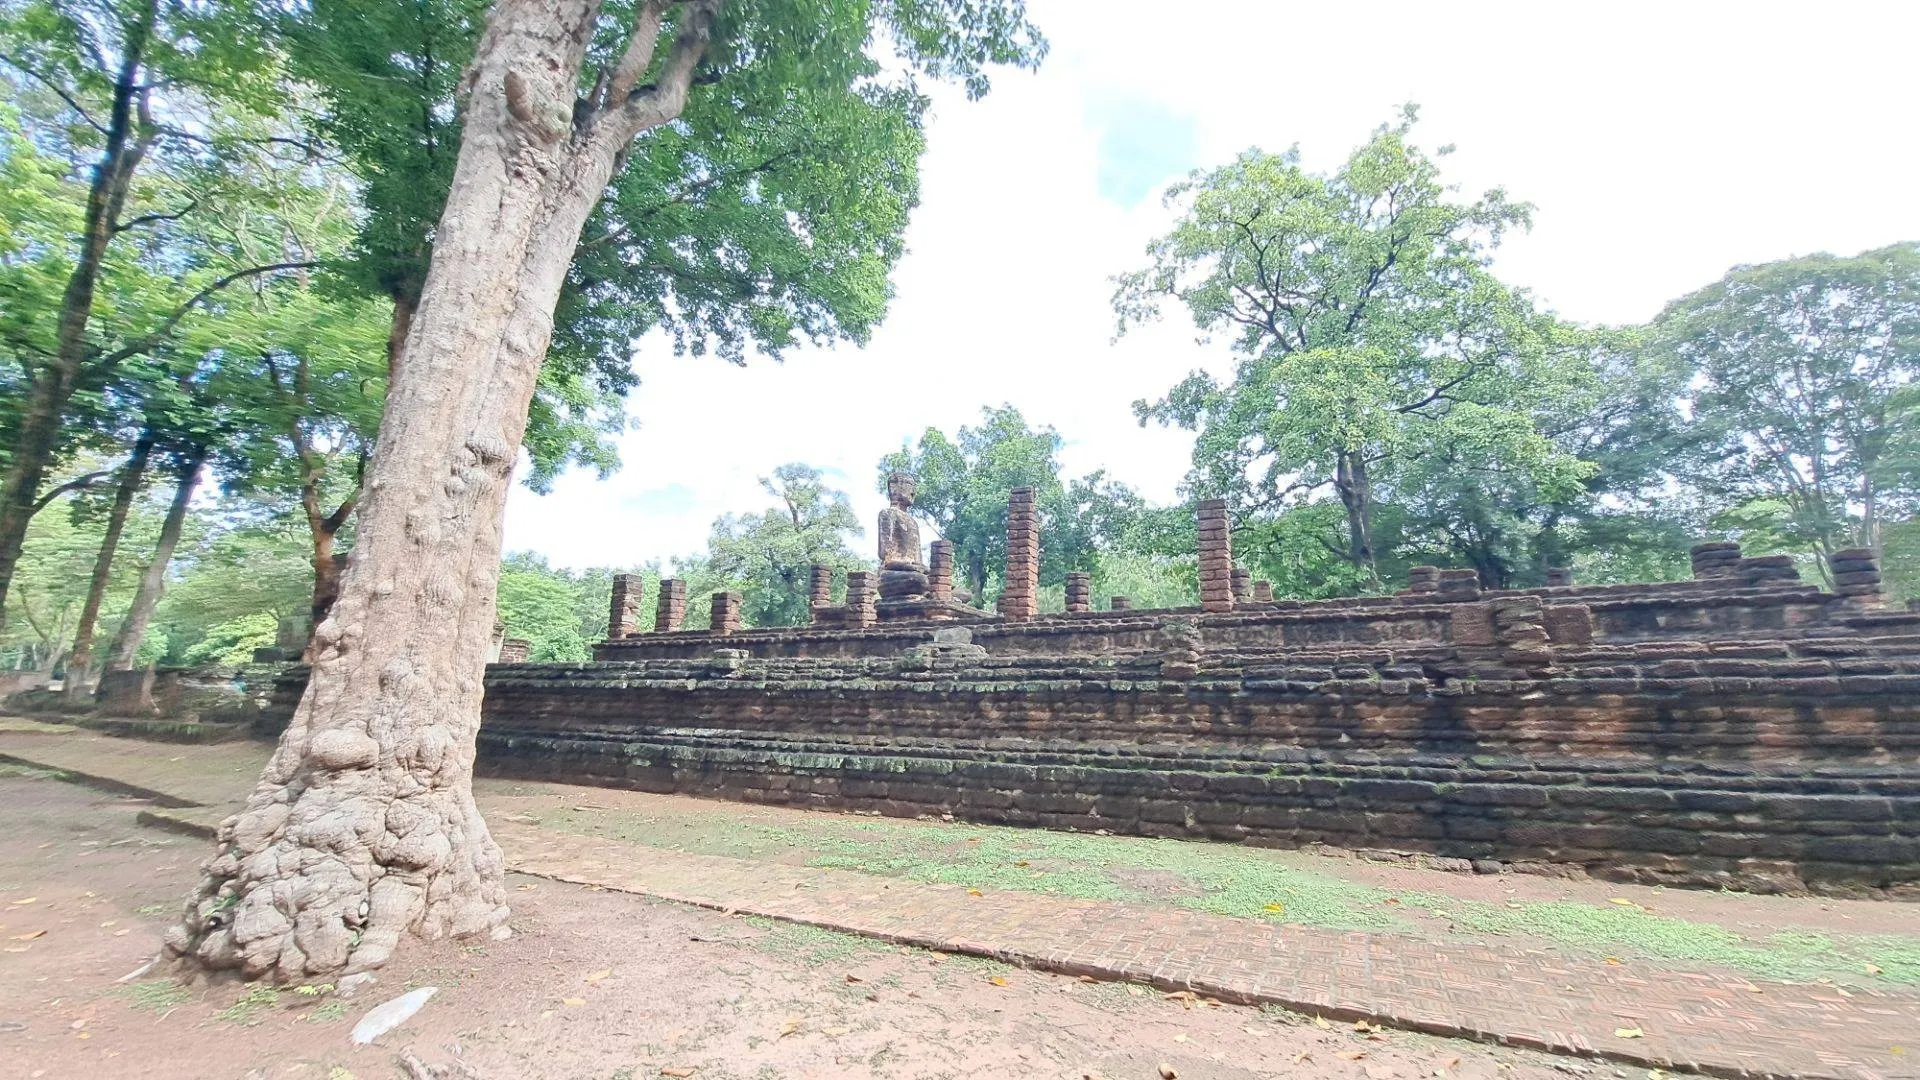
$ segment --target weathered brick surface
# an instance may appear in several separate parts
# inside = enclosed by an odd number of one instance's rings
[[[1665,643],[1555,648],[1552,668],[1531,672],[1508,665],[1499,648],[1324,646],[1285,656],[1207,651],[1192,678],[1165,679],[1164,655],[1128,660],[990,658],[972,662],[800,659],[493,668],[481,743],[486,768],[513,774],[908,815],[945,814],[992,822],[1289,845],[1402,850],[1536,867],[1574,865],[1602,875],[1682,885],[1920,897],[1920,661],[1907,646],[1854,640],[1840,657],[1822,651],[1831,642]]]

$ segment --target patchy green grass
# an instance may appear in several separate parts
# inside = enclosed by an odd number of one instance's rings
[[[541,813],[543,826],[662,848],[801,866],[841,869],[914,881],[1171,907],[1334,930],[1430,935],[1443,932],[1421,915],[1440,915],[1465,937],[1520,936],[1543,940],[1582,954],[1726,967],[1756,978],[1920,985],[1920,935],[1865,936],[1795,932],[1751,937],[1720,925],[1656,915],[1636,907],[1560,900],[1494,904],[1423,892],[1386,890],[1289,864],[1275,852],[1229,845],[937,822],[882,820],[821,814],[794,828],[744,820],[724,808],[700,809],[660,817],[583,808]],[[769,936],[830,933],[768,923],[781,928]]]
[[[1402,902],[1446,915],[1457,928],[1484,935],[1530,935],[1587,953],[1638,956],[1668,961],[1729,967],[1758,978],[1798,981],[1844,977],[1856,982],[1869,977],[1897,984],[1920,984],[1920,937],[1827,935],[1801,931],[1751,938],[1719,925],[1657,915],[1634,906],[1597,905],[1568,901],[1540,901],[1498,906],[1427,893],[1407,893]]]
[[[164,978],[133,983],[123,991],[131,1007],[140,1011],[163,1013],[188,1001],[190,996],[188,990],[174,979]]]
[[[790,958],[797,958],[812,966],[834,965],[857,959],[865,955],[892,951],[894,947],[873,939],[853,934],[760,917],[750,917],[742,921],[763,931],[761,935],[746,942],[749,946],[762,951]]]
[[[279,1001],[279,990],[269,986],[256,986],[249,989],[245,995],[228,1007],[215,1014],[215,1019],[249,1026],[262,1022],[265,1013],[276,1007]]]

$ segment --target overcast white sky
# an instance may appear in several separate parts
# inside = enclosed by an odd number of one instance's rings
[[[1496,184],[1537,205],[1535,229],[1503,247],[1496,270],[1571,319],[1636,322],[1736,265],[1825,250],[1846,254],[1920,236],[1917,43],[1920,3],[1800,2],[1311,4],[1289,0],[1029,0],[1053,52],[1038,73],[1004,73],[983,102],[940,94],[930,124],[922,192],[890,315],[866,349],[801,350],[783,364],[678,358],[659,340],[641,342],[621,472],[606,481],[576,472],[543,497],[516,487],[506,515],[507,549],[540,551],[557,565],[625,565],[703,550],[714,517],[766,506],[756,478],[791,460],[828,470],[868,522],[885,501],[875,491],[877,458],[934,425],[950,432],[1004,401],[1063,434],[1069,474],[1102,467],[1157,501],[1171,499],[1188,463],[1189,436],[1136,425],[1129,404],[1161,393],[1195,366],[1222,364],[1220,347],[1201,347],[1183,315],[1114,343],[1109,276],[1141,264],[1144,244],[1168,223],[1158,195],[1166,183],[1253,146],[1277,151],[1298,143],[1310,168],[1328,169],[1405,101],[1422,105],[1421,143],[1456,145],[1445,174],[1469,195]]]

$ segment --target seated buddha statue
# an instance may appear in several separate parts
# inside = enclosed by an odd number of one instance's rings
[[[912,476],[896,471],[887,479],[889,505],[880,512],[877,525],[880,572],[879,592],[882,600],[917,600],[925,597],[928,587],[927,567],[922,560],[919,528],[911,513],[916,486]]]

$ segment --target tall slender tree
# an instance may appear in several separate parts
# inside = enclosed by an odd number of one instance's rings
[[[24,370],[23,391],[0,479],[0,617],[30,517],[44,504],[40,488],[62,445],[68,408],[77,392],[105,382],[122,363],[164,342],[197,307],[236,282],[289,268],[303,260],[278,259],[254,266],[195,260],[189,287],[138,323],[102,332],[95,309],[113,248],[131,246],[138,237],[197,212],[197,200],[164,187],[143,191],[138,180],[151,164],[173,151],[211,147],[214,140],[180,117],[210,99],[236,106],[270,100],[260,77],[267,66],[252,5],[237,2],[191,3],[186,0],[29,0],[0,9],[0,58],[14,79],[57,97],[72,136],[56,138],[77,162],[87,161],[86,194],[64,256],[69,267],[57,307],[28,306],[39,319],[9,319],[13,350]],[[161,191],[176,198],[171,202],[150,202]]]
[[[356,549],[331,616],[317,629],[309,688],[246,807],[220,832],[221,845],[167,945],[205,966],[289,979],[381,966],[408,932],[430,937],[506,932],[502,857],[472,801],[471,779],[486,649],[493,619],[505,494],[552,331],[554,311],[584,227],[637,138],[680,118],[692,94],[730,95],[730,85],[768,78],[800,87],[873,81],[882,70],[866,49],[881,34],[925,73],[963,77],[972,92],[984,92],[988,64],[1036,62],[1041,48],[1016,0],[815,4],[766,0],[648,0],[612,9],[592,0],[496,0],[463,83],[461,143],[420,298],[394,373],[360,508]]]

